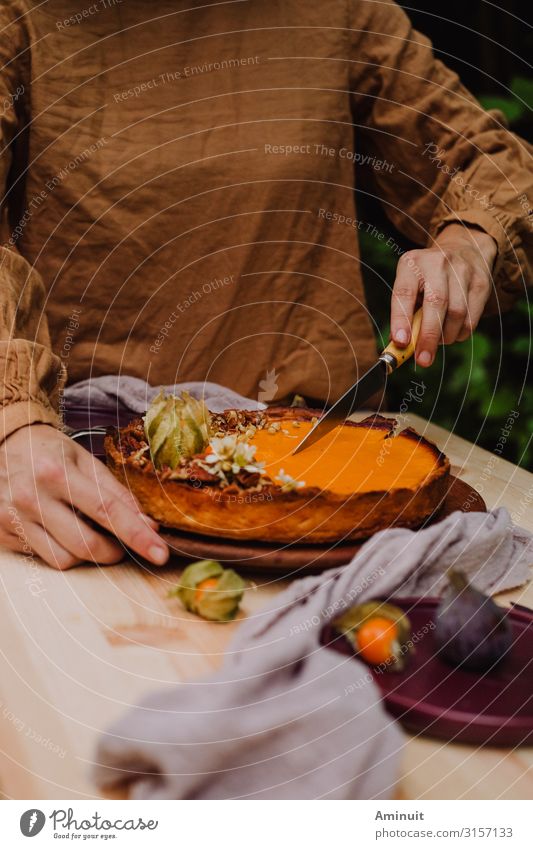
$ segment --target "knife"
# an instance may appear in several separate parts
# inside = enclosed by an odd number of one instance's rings
[[[359,408],[375,393],[384,389],[388,375],[408,360],[414,353],[420,329],[422,317],[422,307],[416,311],[413,318],[410,343],[401,350],[394,342],[390,342],[380,355],[376,363],[351,387],[340,398],[317,422],[295,448],[292,453],[295,454],[315,443],[336,426],[343,423],[355,410]]]

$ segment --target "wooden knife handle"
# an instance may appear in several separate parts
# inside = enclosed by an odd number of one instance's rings
[[[422,318],[422,308],[419,308],[413,316],[410,341],[405,348],[399,348],[392,340],[382,352],[379,359],[386,363],[387,369],[389,373],[398,367],[402,365],[414,354],[420,330]]]

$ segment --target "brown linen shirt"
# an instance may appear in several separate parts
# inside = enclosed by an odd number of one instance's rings
[[[447,222],[458,220],[480,226],[495,238],[499,247],[494,296],[506,307],[530,279],[532,181],[528,146],[505,130],[496,115],[487,114],[432,52],[430,42],[414,30],[393,0],[236,0],[214,4],[177,0],[4,0],[0,4],[2,183],[5,187],[1,219],[0,278],[3,436],[28,422],[56,423],[65,369],[69,382],[104,373],[128,373],[156,384],[198,379],[217,381],[247,395],[273,400],[295,392],[331,402],[376,356],[372,320],[366,311],[358,247],[358,230],[372,225],[357,219],[356,202],[358,167],[371,174],[375,191],[395,225],[418,244],[427,245]]]

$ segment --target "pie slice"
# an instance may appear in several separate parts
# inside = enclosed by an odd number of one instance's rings
[[[108,468],[135,494],[144,511],[164,526],[208,536],[290,543],[323,543],[367,538],[379,530],[394,526],[416,528],[440,508],[447,490],[450,463],[435,445],[408,427],[397,434],[395,421],[375,414],[359,422],[346,422],[307,449],[293,456],[293,448],[315,423],[317,412],[299,408],[277,407],[262,412],[229,410],[210,416],[210,442],[202,453],[180,460],[175,468],[154,466],[143,420],[138,418],[123,429],[110,429],[105,441]]]

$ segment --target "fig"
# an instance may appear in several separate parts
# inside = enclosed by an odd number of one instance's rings
[[[434,637],[441,657],[449,664],[477,672],[483,672],[499,663],[510,649],[512,642],[512,630],[506,610],[498,606],[493,600],[471,585],[465,575],[460,570],[450,570],[449,575],[449,584],[439,604],[435,624]]]

